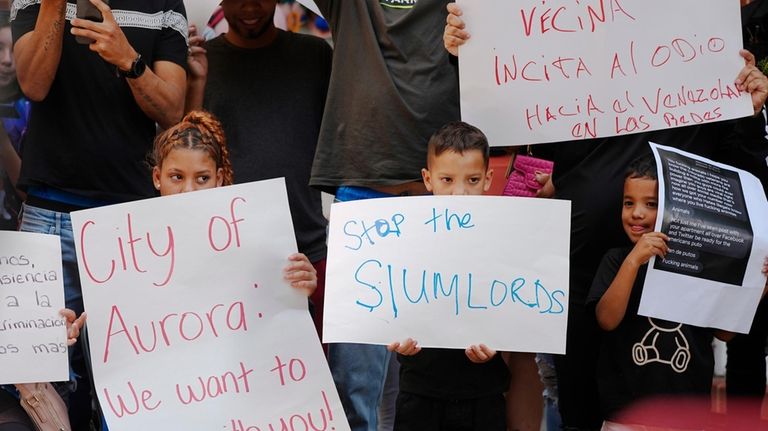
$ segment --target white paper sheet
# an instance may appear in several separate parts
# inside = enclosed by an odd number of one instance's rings
[[[749,173],[684,151],[651,143],[659,168],[659,214],[655,229],[668,235],[670,251],[664,260],[653,258],[649,264],[638,314],[704,327],[711,327],[744,333],[749,331],[766,279],[761,272],[764,260],[768,253],[768,204],[760,181]]]
[[[612,0],[608,1],[538,0],[509,1],[497,0],[458,0],[470,38],[459,50],[462,118],[485,132],[492,146],[531,144],[618,135],[742,117],[753,114],[750,98],[738,91],[733,83],[745,62],[738,54],[742,46],[739,4],[733,1],[659,0]]]
[[[58,381],[69,380],[65,321],[59,313],[65,306],[60,239],[58,236],[32,233],[0,231],[0,383],[5,384]]]
[[[544,199],[479,196],[429,196],[375,199],[334,204],[331,210],[323,341],[386,344],[412,337],[425,347],[465,348],[473,344],[483,343],[496,350],[564,353],[567,324],[570,221],[570,202]]]
[[[289,255],[296,250],[284,181],[280,179],[195,192],[72,213],[85,306],[88,313],[89,337],[97,392],[111,431],[155,429],[170,425],[174,429],[207,431],[216,430],[281,429],[286,422],[298,427],[311,420],[319,428],[349,429],[308,311],[306,298],[288,286],[281,276]]]

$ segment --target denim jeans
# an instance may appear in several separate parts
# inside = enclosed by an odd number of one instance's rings
[[[379,407],[382,402],[382,396],[392,355],[385,346],[375,345],[344,343],[328,345],[328,358],[330,369],[349,423],[352,431],[379,431]],[[359,187],[340,187],[336,194],[336,202],[349,201],[393,196],[375,190]],[[387,418],[390,422],[394,415],[388,412],[381,415],[382,419]]]
[[[84,310],[79,274],[70,215],[65,213],[24,205],[22,211],[20,227],[20,231],[58,235],[60,239],[62,252],[63,278],[66,307],[74,311],[79,316]],[[69,349],[70,371],[74,376],[71,382],[77,382],[63,392],[59,384],[57,388],[64,399],[68,402],[70,419],[73,429],[85,429],[85,423],[89,422],[92,400],[90,392],[91,384],[85,353],[87,338],[83,336],[79,341],[77,347]]]
[[[78,316],[84,311],[80,282],[75,249],[71,219],[69,214],[24,205],[20,225],[20,231],[59,235],[62,253],[63,279],[66,307],[75,311]]]
[[[330,369],[345,411],[348,422],[352,431],[377,431],[378,423],[378,411],[382,396],[391,354],[385,346],[375,345],[342,343],[328,345],[328,356]]]

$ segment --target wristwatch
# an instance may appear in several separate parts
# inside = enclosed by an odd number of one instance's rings
[[[139,78],[145,72],[146,68],[146,64],[143,60],[139,53],[133,61],[129,70],[125,71],[122,70],[118,67],[116,67],[117,75],[124,78],[133,79]]]

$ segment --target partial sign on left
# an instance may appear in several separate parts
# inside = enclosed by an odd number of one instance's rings
[[[0,231],[0,384],[24,383],[67,380],[69,376],[65,321],[59,312],[65,304],[62,276],[61,249],[59,236],[19,232]]]

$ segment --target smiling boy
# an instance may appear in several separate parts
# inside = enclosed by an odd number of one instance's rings
[[[669,251],[667,234],[654,231],[658,212],[658,184],[655,160],[649,155],[633,163],[628,170],[625,179],[621,218],[624,231],[634,246],[609,250],[603,258],[589,293],[587,303],[593,305],[598,323],[603,332],[598,358],[598,383],[600,407],[606,419],[602,430],[634,430],[636,426],[661,426],[671,430],[703,429],[708,417],[709,406],[708,402],[714,368],[712,344],[713,336],[728,337],[728,333],[637,315],[644,283],[647,264],[654,255],[662,259]],[[701,414],[696,416],[680,417],[628,418],[623,413],[626,408],[640,401],[668,395],[691,397]]]

